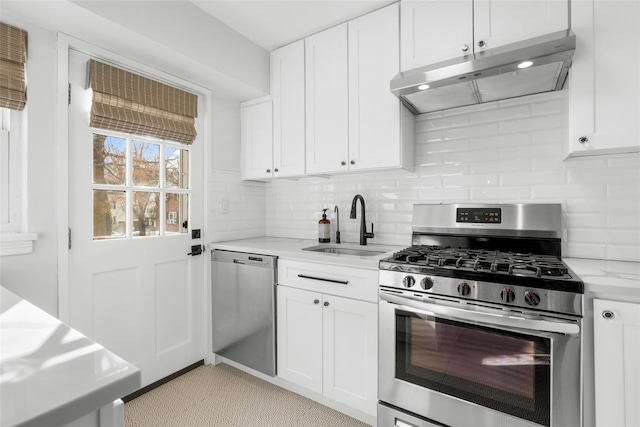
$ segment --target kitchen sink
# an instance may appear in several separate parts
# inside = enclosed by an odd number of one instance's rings
[[[378,248],[368,248],[360,246],[348,247],[336,244],[337,245],[320,245],[303,248],[302,250],[324,253],[337,254],[341,255],[362,256],[379,256],[389,251]]]

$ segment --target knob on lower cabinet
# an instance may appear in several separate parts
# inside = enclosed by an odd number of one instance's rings
[[[410,288],[415,284],[415,280],[413,276],[405,276],[402,281],[403,286],[406,288]]]
[[[463,282],[460,282],[457,289],[459,294],[462,296],[466,296],[470,294],[471,289],[469,284],[467,282],[461,281]]]

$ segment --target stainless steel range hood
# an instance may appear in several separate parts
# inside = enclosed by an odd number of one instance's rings
[[[419,114],[544,92],[559,90],[563,88],[575,49],[575,36],[570,30],[566,30],[508,45],[475,53],[462,57],[400,73],[391,82],[391,91],[415,114]],[[527,68],[518,68],[525,60],[533,63]]]

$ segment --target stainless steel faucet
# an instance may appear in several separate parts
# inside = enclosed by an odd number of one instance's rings
[[[371,232],[370,233],[366,231],[365,203],[364,198],[358,194],[353,198],[350,215],[351,220],[356,218],[356,204],[359,199],[361,203],[361,214],[360,237],[360,245],[367,245],[367,239],[375,237],[373,231],[374,227],[372,222]]]
[[[339,218],[339,210],[337,204],[334,208],[334,212],[336,213],[336,226],[337,226],[335,239],[335,243],[339,244],[340,243],[341,243],[340,237]]]

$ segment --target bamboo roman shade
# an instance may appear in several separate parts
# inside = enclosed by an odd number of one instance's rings
[[[95,60],[90,60],[89,65],[90,86],[93,91],[93,96],[90,117],[90,125],[97,128],[151,136],[191,145],[196,138],[195,121],[197,114],[197,96],[179,89]]]
[[[26,92],[25,69],[27,50],[27,35],[26,31],[20,29],[4,23],[0,23],[0,107],[22,110],[26,103]]]

